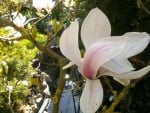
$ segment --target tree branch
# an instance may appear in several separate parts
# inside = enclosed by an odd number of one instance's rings
[[[150,14],[150,12],[144,5],[142,1],[143,0],[137,0],[137,4],[138,8],[142,8],[143,10],[149,14]]]
[[[59,103],[61,98],[61,94],[62,94],[65,82],[65,76],[64,78],[65,72],[66,71],[62,69],[63,67],[66,63],[66,59],[62,58],[59,60],[60,68],[60,73],[59,80],[56,92],[54,97],[53,98],[53,106],[54,104],[53,109],[53,113],[58,113],[59,111]]]
[[[113,113],[113,112],[116,107],[120,102],[127,94],[129,90],[130,89],[138,83],[141,79],[136,79],[138,80],[135,80],[123,89],[120,93],[114,100],[110,107],[103,112],[104,113]]]

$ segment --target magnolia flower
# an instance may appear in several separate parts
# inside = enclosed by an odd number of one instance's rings
[[[13,20],[12,20],[14,24],[18,27],[24,27],[24,24],[26,20],[26,17],[21,14],[22,13],[13,12],[12,15],[13,16]]]
[[[55,5],[55,1],[51,0],[33,0],[33,6],[39,11],[37,12],[41,12],[42,9],[44,9],[48,12],[52,12],[51,11]]]
[[[79,25],[76,19],[70,26],[66,29],[61,36],[60,41],[60,47],[61,51],[67,58],[71,60],[72,64],[76,64],[78,66],[79,70],[86,81],[82,94],[80,101],[80,105],[83,112],[84,113],[95,113],[101,104],[103,99],[103,88],[99,78],[104,75],[108,75],[113,77],[118,81],[123,83],[124,84],[128,84],[131,79],[136,79],[141,77],[150,71],[150,66],[148,66],[140,70],[136,71],[134,71],[134,69],[132,65],[128,60],[127,58],[131,57],[141,52],[145,49],[149,42],[150,38],[148,34],[144,32],[142,33],[137,32],[133,32],[127,33],[122,36],[110,36],[111,32],[111,28],[110,23],[107,17],[97,8],[93,8],[89,13],[83,22],[80,33],[81,33],[81,38],[86,50],[84,55],[82,59],[81,57],[78,44]]]

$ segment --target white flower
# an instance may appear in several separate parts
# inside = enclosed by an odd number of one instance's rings
[[[99,79],[96,79],[104,75],[108,75],[114,77],[117,81],[121,82],[126,85],[130,82],[130,79],[135,79],[139,78],[143,76],[150,71],[150,66],[148,66],[140,70],[136,71],[134,71],[134,69],[132,65],[128,60],[127,58],[131,57],[143,51],[149,43],[150,39],[149,35],[146,33],[133,32],[127,33],[122,36],[110,36],[111,32],[111,28],[110,23],[107,17],[97,8],[93,8],[89,13],[85,19],[81,27],[81,38],[85,47],[86,51],[82,59],[81,57],[78,42],[79,25],[76,19],[63,33],[60,39],[60,47],[61,51],[67,58],[71,60],[72,63],[77,65],[81,73],[86,80],[86,82],[80,101],[80,105],[83,112],[84,113],[95,113],[101,104],[103,99],[103,88],[101,83]]]
[[[36,11],[41,12],[42,9],[44,9],[48,12],[52,12],[50,11],[54,8],[55,4],[55,1],[51,0],[33,0],[33,6],[38,10]]]
[[[24,27],[24,24],[26,20],[26,17],[21,14],[22,13],[13,12],[12,15],[13,16],[13,20],[12,20],[14,24],[18,27]]]

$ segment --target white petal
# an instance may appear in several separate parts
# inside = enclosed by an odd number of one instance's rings
[[[135,70],[134,69],[132,65],[128,60],[129,59],[123,59],[118,57],[116,58],[115,58],[109,61],[104,64],[103,63],[103,67],[109,70],[118,74],[131,71],[131,70]]]
[[[22,13],[13,12],[12,14],[14,18],[13,19],[13,23],[18,27],[23,27],[24,25],[25,20],[26,22],[26,17],[21,14]]]
[[[125,86],[129,85],[130,84],[130,80],[126,79],[122,79],[115,77],[112,78],[121,84]]]
[[[48,11],[46,12],[49,12],[53,9],[55,5],[55,1],[51,0],[47,0],[46,8],[44,8]]]
[[[47,6],[50,10],[51,9],[54,7],[55,3],[55,1],[51,0],[47,0]]]
[[[81,60],[80,57],[80,52],[78,46],[78,32],[79,26],[77,20],[69,26],[70,27],[66,29],[61,36],[60,41],[60,49],[61,51],[64,55],[66,57],[72,61],[74,63],[72,64],[77,64],[79,66],[81,61],[79,60]]]
[[[101,66],[105,63],[112,59],[120,53],[123,49],[126,42],[125,40],[122,40],[122,38],[118,38],[118,40],[115,39],[117,38],[109,38],[109,42],[107,37],[106,39],[105,37],[105,40],[100,40],[100,41],[95,43],[91,46],[90,47],[86,52],[83,60],[82,71],[81,71],[83,75],[90,79],[95,79],[97,74],[97,72],[100,67]]]
[[[146,32],[141,33],[137,32],[129,32],[131,33],[127,33],[123,35],[129,38],[126,39],[128,39],[127,44],[122,54],[123,57],[128,58],[133,56],[143,51],[147,46],[150,40],[150,38],[149,34],[145,33]]]
[[[102,103],[103,97],[103,90],[102,86],[100,82],[100,80],[96,79],[98,80],[91,80],[87,79],[86,82],[85,86],[83,90],[82,95],[80,99],[80,105],[81,109],[83,112],[84,113],[95,113],[99,107]]]
[[[85,48],[87,48],[93,43],[99,40],[100,38],[110,36],[111,30],[111,26],[109,21],[105,14],[100,10],[97,8],[95,8],[91,10],[85,19],[82,25],[81,30],[81,37],[83,42],[85,46]]]
[[[32,4],[33,6],[34,7],[39,11],[43,10],[41,9],[44,8],[46,7],[46,0],[41,0],[43,1],[39,0],[33,0]]]
[[[106,71],[106,72],[102,74],[107,75],[114,77],[118,77],[117,78],[130,80],[131,79],[137,79],[142,77],[147,74],[150,70],[150,66],[146,66],[148,67],[145,67],[137,71],[132,71],[120,74],[116,74],[116,73],[110,71]]]
[[[126,73],[121,74],[119,77],[125,79],[134,79],[141,78],[142,77],[150,71],[150,66],[148,66],[146,67],[141,69],[137,71],[133,71]]]

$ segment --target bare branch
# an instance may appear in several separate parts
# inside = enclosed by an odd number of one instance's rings
[[[137,4],[139,8],[141,8],[146,12],[149,14],[150,14],[150,10],[147,9],[143,3],[142,0],[137,0]]]

